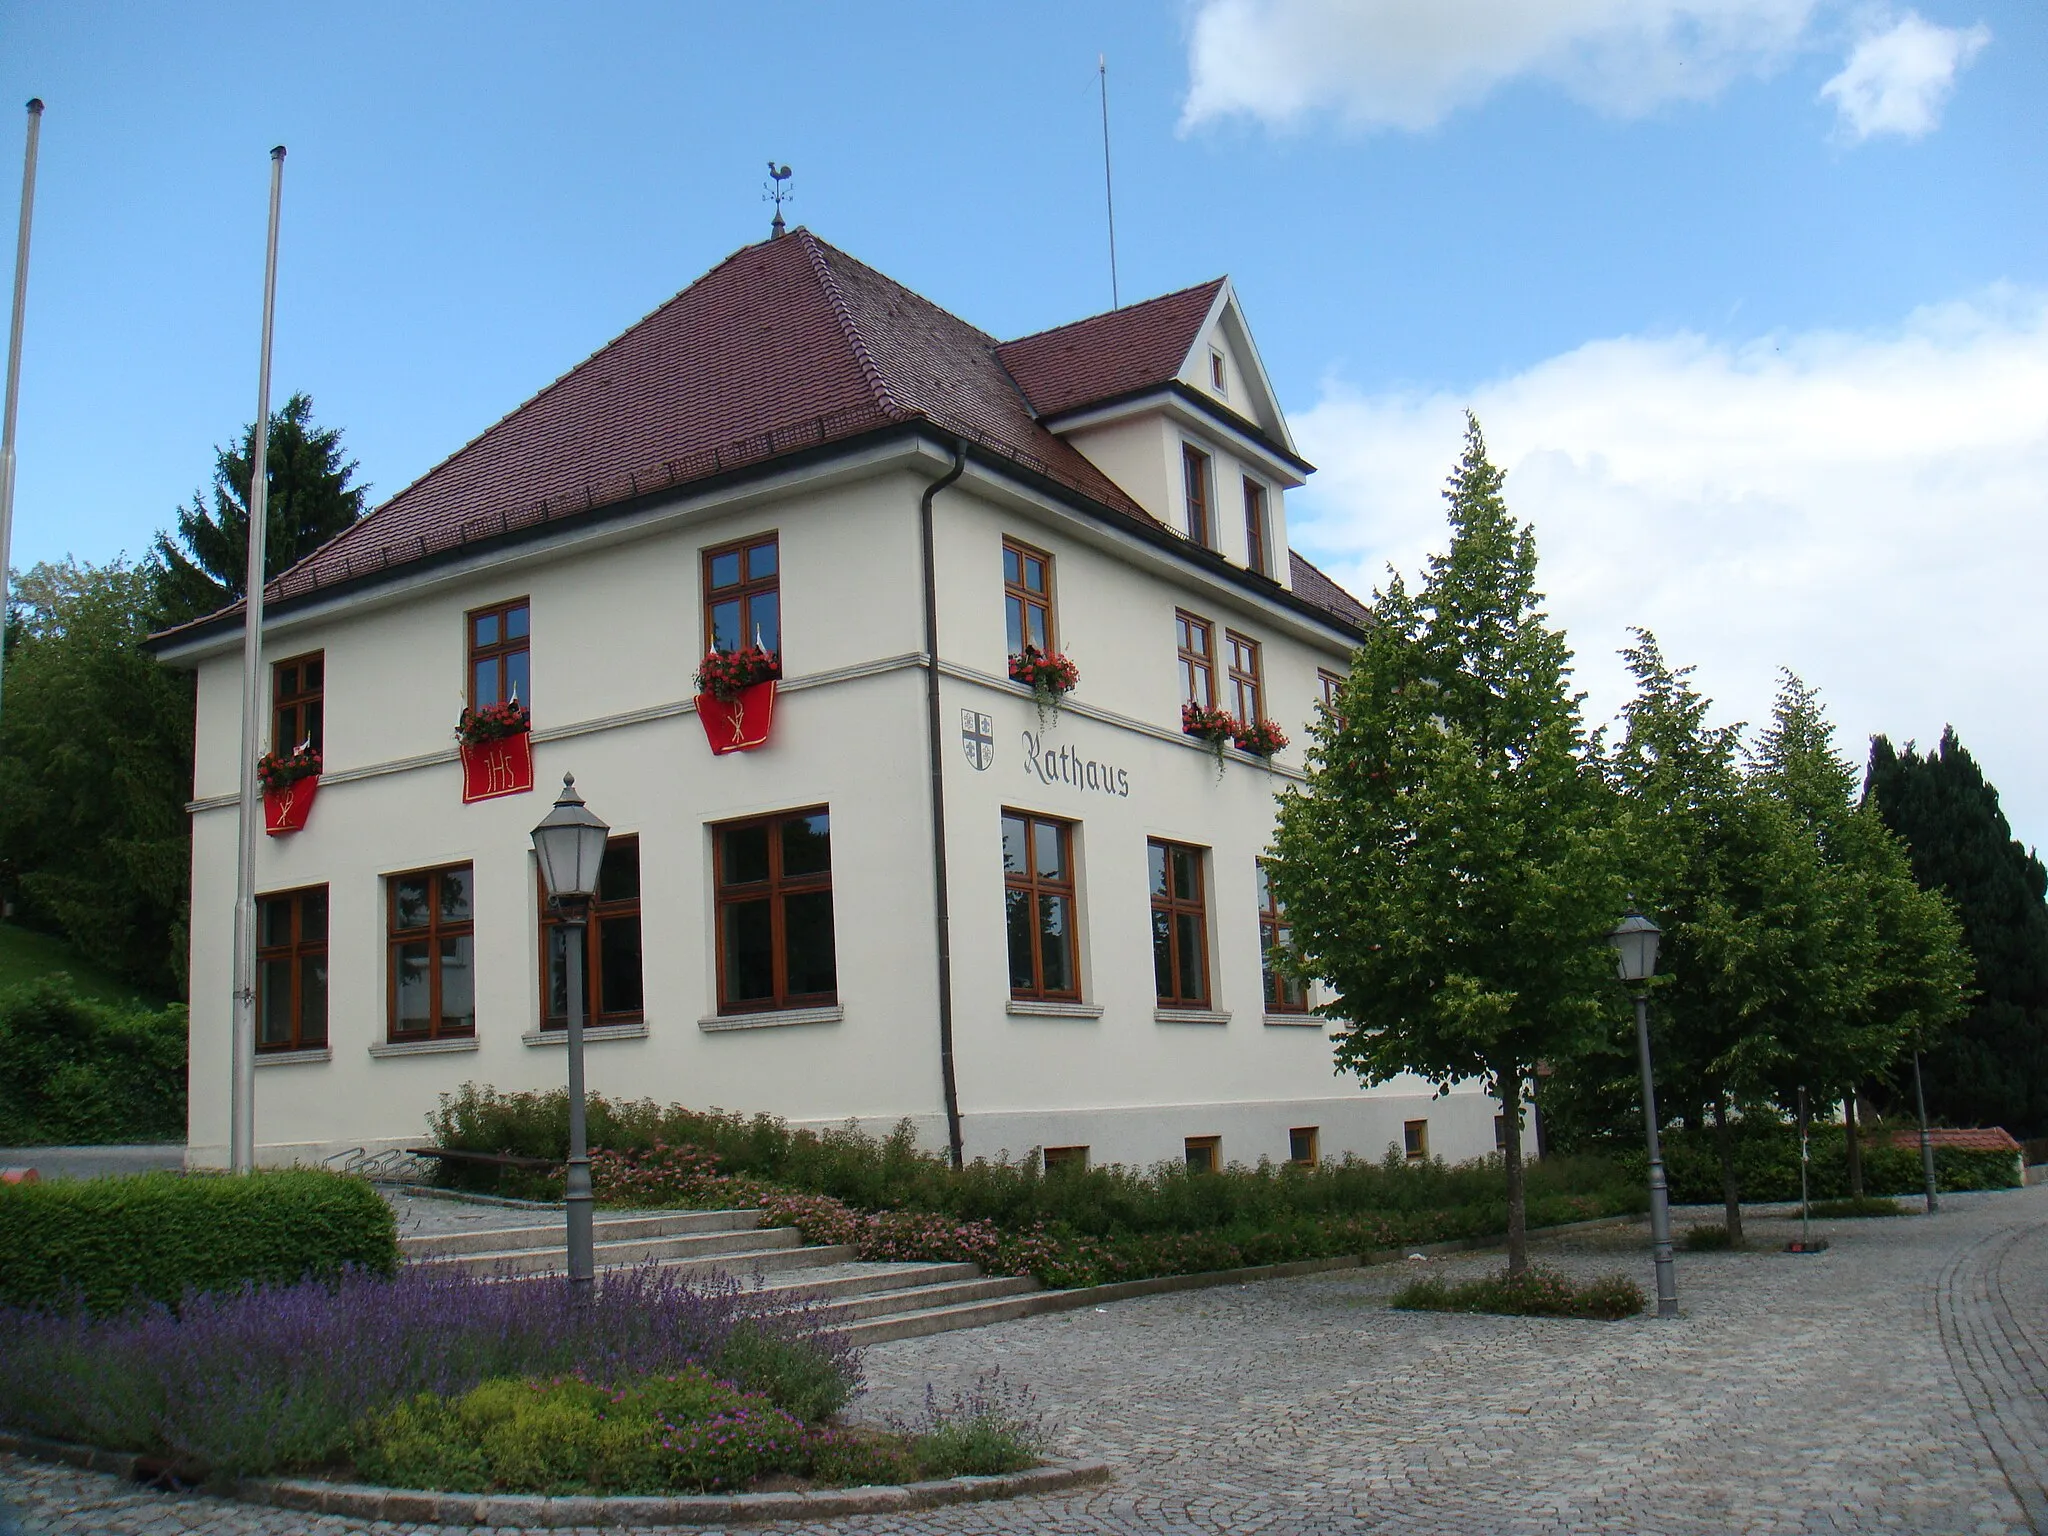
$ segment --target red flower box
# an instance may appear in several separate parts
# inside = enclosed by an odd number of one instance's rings
[[[721,699],[708,692],[696,694],[695,703],[711,749],[715,755],[755,749],[765,744],[770,733],[777,685],[773,678],[740,688],[732,699]]]
[[[461,743],[459,748],[463,767],[463,802],[467,804],[486,799],[532,791],[533,773],[530,732],[520,731],[480,743]]]
[[[315,799],[320,779],[316,774],[299,778],[280,788],[265,790],[263,796],[265,827],[266,834],[273,837],[297,832],[304,827]]]

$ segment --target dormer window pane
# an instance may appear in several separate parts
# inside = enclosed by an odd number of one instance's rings
[[[1213,542],[1211,538],[1209,456],[1191,445],[1184,445],[1184,478],[1187,512],[1188,536],[1194,543],[1210,548]]]
[[[1252,571],[1262,575],[1271,575],[1268,543],[1265,488],[1247,476],[1243,482],[1247,550],[1247,564]]]
[[[1224,355],[1213,347],[1210,351],[1210,370],[1212,387],[1219,394],[1227,396],[1227,379]]]

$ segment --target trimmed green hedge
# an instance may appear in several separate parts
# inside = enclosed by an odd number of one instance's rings
[[[0,992],[0,1145],[25,1146],[183,1140],[186,1127],[186,1009],[179,1004],[151,1013],[80,995],[67,976],[55,975]]]
[[[1795,1126],[1756,1124],[1737,1128],[1734,1159],[1744,1201],[1755,1202],[1797,1200],[1800,1193],[1799,1143]],[[1663,1144],[1671,1198],[1676,1203],[1716,1204],[1723,1199],[1719,1154],[1712,1129],[1667,1131]],[[1935,1148],[1938,1189],[1952,1191],[2012,1188],[2017,1182],[2014,1154]],[[1866,1137],[1863,1146],[1864,1183],[1867,1195],[1918,1195],[1924,1186],[1919,1146],[1896,1146]],[[1847,1153],[1843,1126],[1813,1126],[1810,1135],[1809,1191],[1814,1200],[1842,1198],[1848,1196]],[[1646,1156],[1638,1147],[1626,1159],[1634,1176],[1646,1176]]]
[[[231,1290],[247,1282],[284,1282],[331,1276],[347,1265],[390,1275],[398,1261],[395,1221],[389,1206],[365,1181],[319,1170],[289,1170],[236,1176],[171,1173],[0,1186],[0,1304],[63,1308],[80,1299],[94,1312],[112,1312],[141,1299],[176,1304],[188,1290]]]

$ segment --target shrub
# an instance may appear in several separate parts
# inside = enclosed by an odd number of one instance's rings
[[[1534,1265],[1518,1275],[1500,1274],[1454,1284],[1434,1277],[1417,1280],[1402,1288],[1390,1300],[1390,1305],[1398,1309],[1616,1320],[1641,1313],[1646,1299],[1638,1284],[1621,1275],[1609,1275],[1579,1284],[1557,1272]]]
[[[928,1382],[920,1415],[908,1421],[890,1417],[890,1427],[909,1438],[912,1453],[926,1477],[987,1476],[1022,1470],[1036,1464],[1049,1436],[1029,1387],[1003,1382],[998,1366],[978,1375],[965,1391],[956,1391],[944,1405]]]
[[[1730,1231],[1724,1224],[1703,1224],[1693,1226],[1684,1233],[1682,1245],[1686,1251],[1693,1252],[1724,1251],[1733,1247]]]
[[[735,1327],[713,1359],[716,1373],[747,1390],[763,1394],[781,1408],[805,1422],[821,1422],[845,1407],[854,1394],[858,1373],[836,1336],[812,1329],[786,1315],[751,1318]]]
[[[59,1308],[78,1300],[101,1313],[141,1300],[170,1303],[197,1292],[336,1275],[349,1266],[386,1274],[396,1269],[398,1253],[392,1211],[364,1180],[318,1170],[290,1170],[235,1176],[159,1172],[129,1177],[0,1186],[0,1305]]]
[[[1800,1195],[1799,1145],[1796,1126],[1751,1114],[1736,1122],[1734,1138],[1735,1165],[1744,1201],[1795,1201]],[[1721,1203],[1723,1194],[1719,1154],[1712,1129],[1667,1131],[1663,1144],[1671,1198],[1674,1203]],[[2013,1154],[1936,1147],[1937,1180],[1941,1191],[2008,1188],[2017,1183]],[[1917,1194],[1924,1184],[1918,1145],[1900,1146],[1866,1135],[1862,1148],[1866,1189],[1877,1194]],[[1818,1124],[1810,1129],[1810,1195],[1817,1200],[1848,1196],[1844,1127]],[[1620,1155],[1631,1177],[1646,1176],[1646,1153],[1632,1147]]]
[[[1896,1200],[1886,1197],[1867,1197],[1860,1199],[1843,1199],[1811,1202],[1809,1215],[1815,1219],[1855,1218],[1901,1216],[1908,1213]]]
[[[186,1124],[186,1014],[182,1004],[152,1013],[82,996],[59,974],[0,993],[0,1144],[17,1146],[181,1140]]]

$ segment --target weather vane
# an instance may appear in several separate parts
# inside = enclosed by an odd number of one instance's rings
[[[764,187],[764,200],[770,201],[776,206],[771,228],[771,238],[778,238],[785,234],[785,223],[782,212],[782,204],[794,197],[787,184],[792,175],[791,166],[784,164],[779,166],[771,159],[768,163],[770,180]]]

